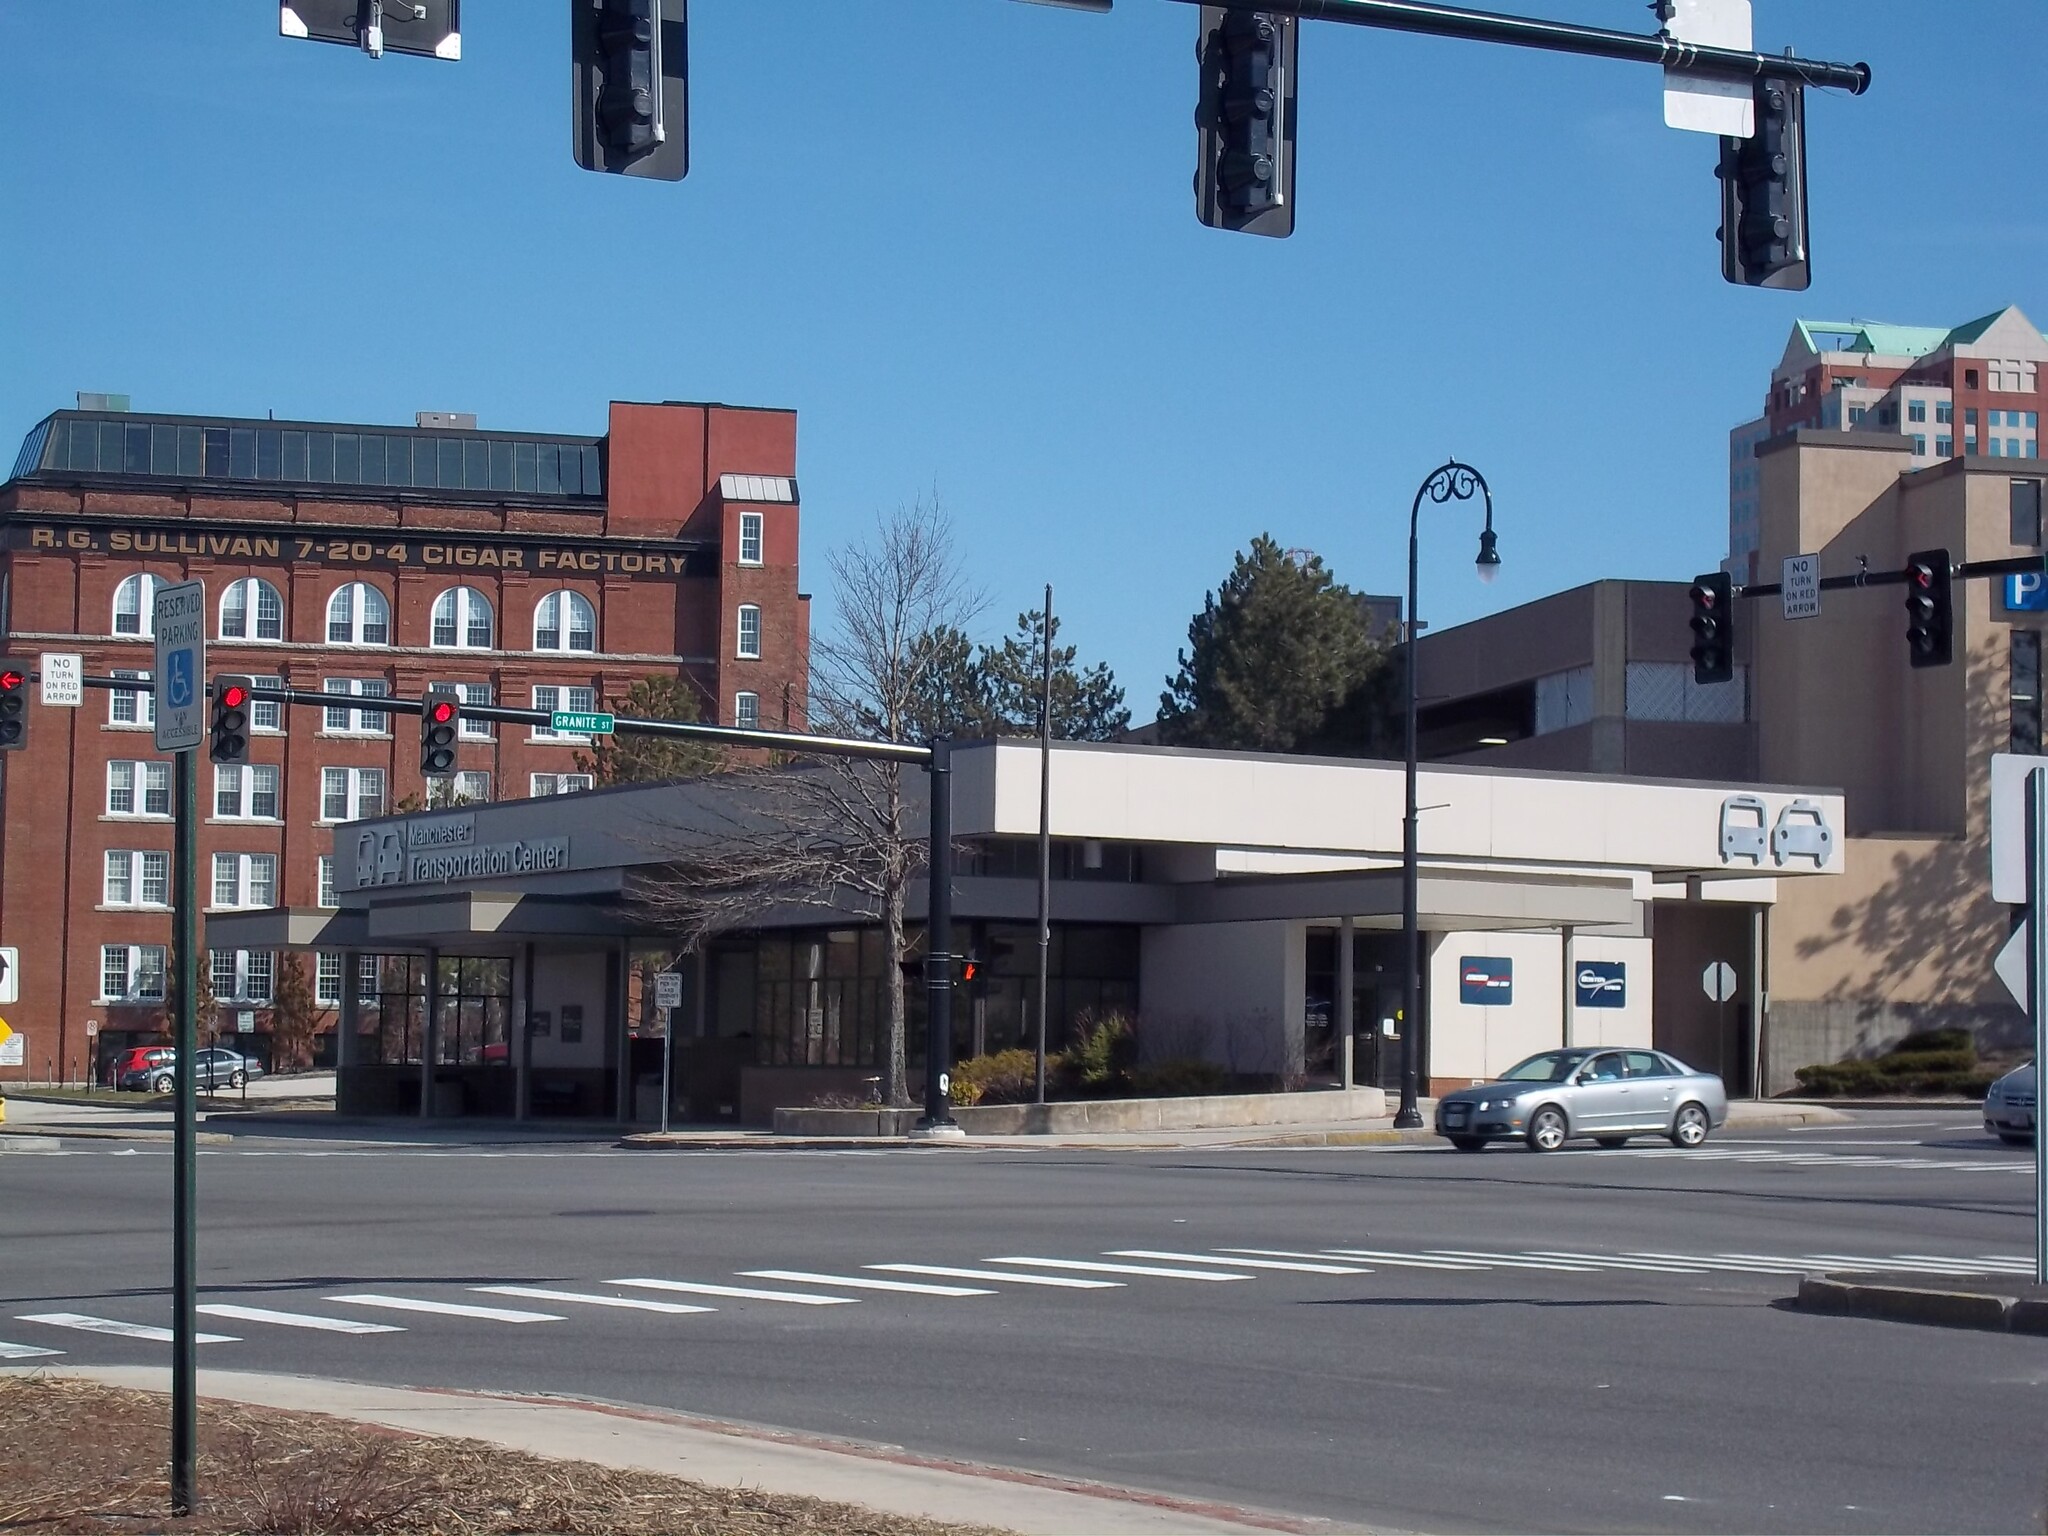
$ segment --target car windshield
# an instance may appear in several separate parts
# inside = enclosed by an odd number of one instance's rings
[[[1517,1064],[1502,1075],[1501,1081],[1538,1082],[1563,1082],[1585,1057],[1585,1053],[1574,1051],[1553,1051],[1537,1054]]]

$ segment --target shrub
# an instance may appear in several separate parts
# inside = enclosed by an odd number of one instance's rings
[[[1033,1051],[1017,1048],[970,1058],[958,1063],[951,1073],[949,1095],[955,1105],[972,1105],[980,1103],[1018,1103],[1034,1099],[1036,1094],[1036,1057]]]
[[[1972,1033],[1962,1028],[1941,1028],[1909,1034],[1879,1057],[1800,1067],[1794,1073],[1804,1092],[1825,1097],[1927,1095],[1956,1095],[1981,1099],[1996,1075],[1979,1062]]]
[[[1076,1042],[1062,1054],[1063,1067],[1082,1095],[1093,1097],[1113,1097],[1129,1088],[1129,1074],[1136,1057],[1136,1037],[1129,1017],[1113,1009],[1098,1016],[1087,1010],[1076,1016]]]
[[[1960,1051],[1975,1057],[1975,1043],[1972,1034],[1964,1028],[1940,1028],[1907,1035],[1895,1044],[1886,1055],[1911,1055],[1930,1052],[1949,1052]]]
[[[1134,1067],[1129,1074],[1131,1090],[1142,1096],[1197,1096],[1224,1092],[1230,1085],[1230,1075],[1220,1064],[1198,1057],[1172,1057]]]

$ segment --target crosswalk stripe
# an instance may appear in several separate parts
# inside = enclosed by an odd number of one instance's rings
[[[1728,1253],[1721,1256],[1726,1258],[1787,1264],[1802,1273],[1808,1273],[1820,1268],[1868,1269],[1872,1270],[1894,1267],[1887,1264],[1873,1261],[1827,1263],[1812,1257],[1743,1253]]]
[[[1220,1261],[1216,1254],[1147,1250],[1113,1250],[1108,1256],[1203,1264],[1228,1263],[1243,1268],[1331,1275],[1351,1275],[1372,1273],[1370,1269],[1361,1266],[1250,1257],[1233,1257]]]
[[[1025,1275],[982,1269],[909,1263],[888,1263],[862,1266],[867,1269],[950,1278],[998,1281],[1014,1284],[1076,1289],[1122,1288],[1125,1282],[1062,1276]]]
[[[297,1313],[226,1303],[199,1304],[195,1310],[201,1314],[229,1319],[349,1334],[373,1334],[405,1331],[401,1326]]]
[[[809,1294],[716,1284],[641,1277],[616,1279],[608,1282],[615,1285],[735,1299],[780,1302],[802,1305],[821,1306],[855,1304],[859,1298]]]
[[[523,1324],[566,1320],[554,1314],[460,1303],[434,1301],[372,1293],[353,1293],[327,1297],[332,1302],[481,1320]]]
[[[1097,1261],[1054,1259],[1020,1256],[990,1257],[985,1262],[993,1264],[1010,1264],[1089,1273],[1127,1274],[1153,1277],[1208,1281],[1250,1280],[1250,1275],[1214,1270],[1171,1269],[1162,1267],[1131,1264],[1119,1264]]]
[[[1377,1264],[1414,1268],[1451,1271],[1474,1271],[1485,1269],[1485,1265],[1467,1260],[1454,1260],[1442,1258],[1425,1258],[1386,1251],[1345,1248],[1332,1248],[1323,1252],[1343,1257],[1358,1257],[1374,1260]]]
[[[1808,1255],[1813,1260],[1830,1264],[1848,1263],[1884,1269],[1909,1268],[1931,1273],[1974,1274],[1982,1272],[1982,1267],[1970,1261],[1941,1261],[1913,1264],[1904,1262],[1896,1256],[1889,1257],[1824,1253]]]
[[[709,1313],[717,1309],[695,1304],[668,1302],[642,1298],[620,1297],[510,1284],[471,1287],[478,1292],[518,1297],[534,1300],[586,1305],[671,1314]]]
[[[1527,1251],[1532,1258],[1561,1259],[1569,1262],[1589,1264],[1603,1268],[1615,1268],[1655,1273],[1686,1274],[1699,1274],[1710,1272],[1696,1266],[1682,1266],[1667,1262],[1639,1261],[1625,1257],[1605,1257],[1586,1253],[1562,1251]]]
[[[1430,1254],[1481,1261],[1490,1266],[1525,1268],[1562,1272],[1594,1273],[1598,1271],[1589,1266],[1574,1264],[1559,1260],[1544,1260],[1478,1251],[1448,1250],[1427,1250]]]
[[[841,1288],[951,1297],[959,1297],[997,1294],[985,1288],[979,1288],[881,1279],[869,1276],[849,1276],[812,1272],[781,1270],[740,1271],[747,1277],[775,1280],[801,1284],[815,1284]]]
[[[0,1342],[0,1360],[9,1360],[61,1356],[65,1351],[34,1346]]]
[[[170,1342],[175,1338],[171,1329],[67,1312],[20,1314],[18,1319],[52,1326],[159,1342]],[[216,1343],[239,1342],[236,1337],[199,1332],[194,1335],[197,1343]]]
[[[1766,1263],[1761,1261],[1742,1261],[1656,1252],[1635,1252],[1628,1256],[1660,1260],[1675,1260],[1705,1266],[1710,1269],[1746,1273],[1781,1275],[1804,1274],[1805,1266]]]
[[[1949,1264],[1968,1264],[1978,1273],[1987,1269],[1998,1270],[2010,1269],[2032,1273],[2033,1261],[2022,1259],[1990,1259],[1960,1260],[1949,1257],[1915,1254],[1904,1254],[1895,1256],[1903,1260]]]

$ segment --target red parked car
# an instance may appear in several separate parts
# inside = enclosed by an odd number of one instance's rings
[[[172,1065],[176,1054],[171,1047],[133,1047],[116,1059],[112,1071],[113,1086],[122,1090],[144,1090],[165,1094],[171,1093],[173,1086]]]

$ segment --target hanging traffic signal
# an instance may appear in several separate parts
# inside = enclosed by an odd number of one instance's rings
[[[1748,140],[1722,136],[1718,174],[1721,181],[1722,222],[1720,232],[1724,278],[1734,284],[1803,291],[1810,283],[1802,85],[1778,80],[1762,80],[1754,86],[1754,134]]]
[[[423,699],[420,720],[420,772],[426,779],[449,778],[455,774],[456,743],[460,718],[460,699],[453,689],[437,686],[428,690]]]
[[[1692,612],[1690,624],[1694,637],[1690,651],[1695,684],[1729,683],[1733,678],[1734,628],[1732,578],[1727,572],[1698,575],[1689,591]]]
[[[0,750],[17,751],[25,748],[27,741],[27,721],[28,687],[31,674],[30,664],[23,658],[0,657]]]
[[[1937,549],[1910,554],[1906,567],[1909,660],[1912,667],[1921,668],[1949,665],[1953,658],[1952,577],[1948,550]]]
[[[576,163],[586,170],[679,181],[688,171],[687,33],[686,0],[571,0],[573,147]]]
[[[1206,4],[1201,7],[1197,51],[1200,67],[1200,91],[1197,108],[1198,162],[1195,184],[1198,219],[1210,227],[1276,237],[1291,235],[1294,225],[1294,192],[1297,18]]]
[[[214,679],[212,687],[211,724],[209,758],[213,763],[234,764],[244,762],[247,757],[252,679],[246,676],[219,676]]]

